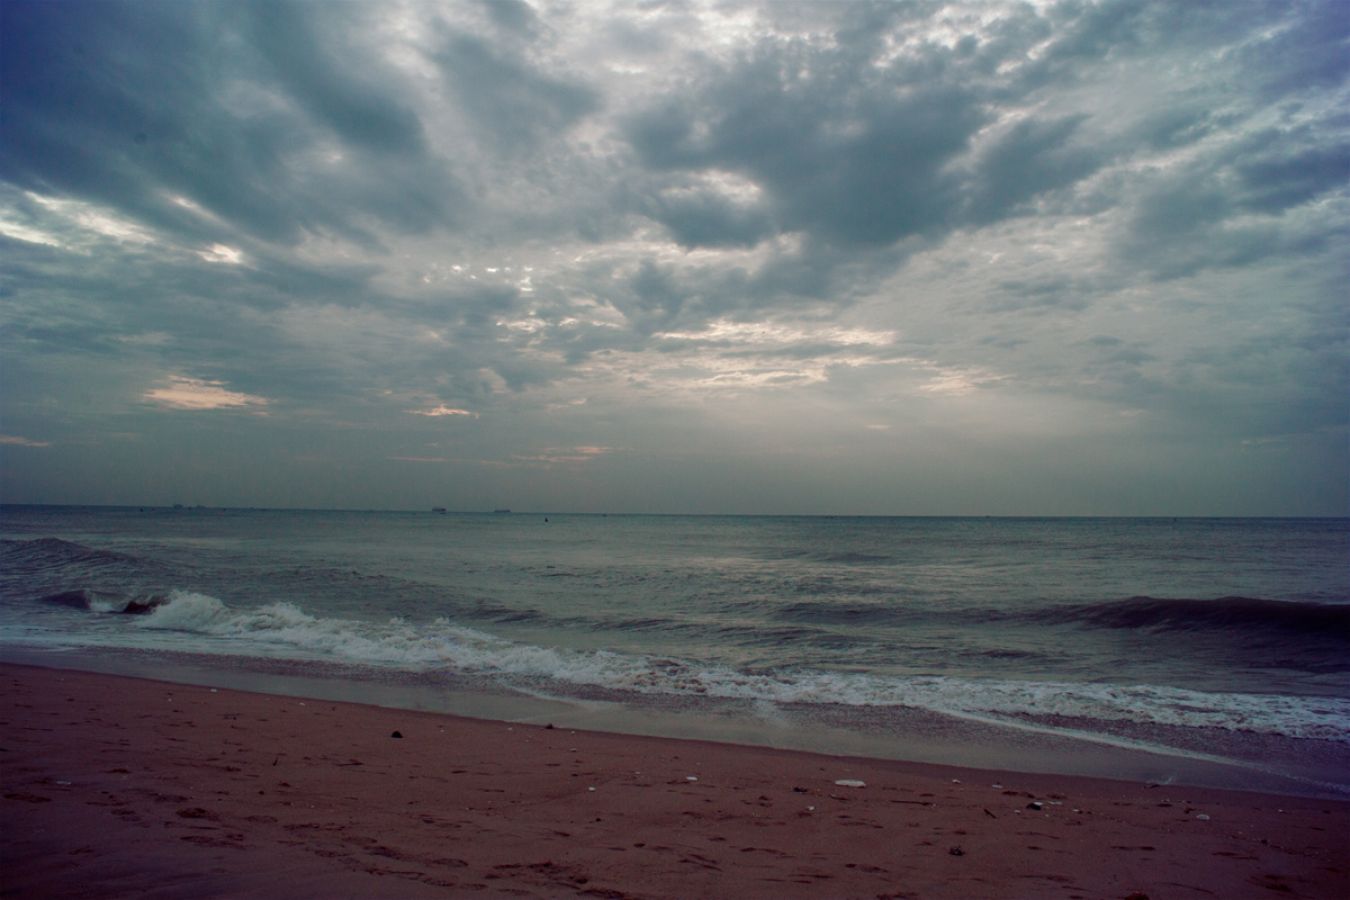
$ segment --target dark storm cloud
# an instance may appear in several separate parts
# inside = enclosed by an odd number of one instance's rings
[[[1206,107],[1214,98],[1179,96],[1186,108],[1157,110],[1131,130],[1103,140],[1109,107],[1050,117],[1040,113],[1020,116],[973,147],[977,133],[993,124],[998,106],[1040,105],[1047,85],[1087,82],[1102,60],[1132,60],[1167,49],[1186,54],[1232,42],[1286,47],[1307,32],[1307,22],[1284,20],[1276,7],[1209,5],[1106,4],[1058,7],[1042,20],[1023,8],[999,17],[983,40],[962,40],[949,47],[930,43],[883,63],[885,26],[900,17],[898,10],[850,3],[849,23],[839,31],[857,39],[830,46],[771,39],[631,117],[625,133],[644,164],[659,170],[740,172],[766,191],[769,214],[756,210],[750,215],[711,195],[671,203],[655,193],[644,209],[686,247],[747,243],[770,235],[767,222],[839,247],[889,245],[912,236],[941,238],[955,229],[986,225],[1027,212],[1027,202],[1075,185],[1139,145],[1175,147],[1194,144],[1224,123]],[[1345,180],[1344,148],[1315,147],[1303,153],[1287,151],[1237,168],[1249,194],[1230,203],[1301,203]],[[1327,53],[1331,40],[1321,34],[1315,42],[1312,83],[1278,77],[1288,91],[1344,81],[1345,56]],[[1199,218],[1210,215],[1204,190],[1190,189]],[[1245,36],[1261,24],[1275,32],[1269,40],[1250,42]],[[1141,227],[1168,212],[1142,210]],[[1344,19],[1331,16],[1330,31],[1344,30]],[[1260,69],[1246,78],[1276,77]],[[1095,137],[1084,123],[1098,118]],[[1027,53],[1043,43],[1034,60]]]
[[[174,227],[186,226],[187,216],[176,215],[161,201],[144,196],[147,185],[181,187],[200,181],[214,183],[218,175],[249,167],[266,169],[277,156],[282,132],[228,128],[210,102],[209,75],[200,62],[207,58],[199,7],[146,4],[52,4],[20,1],[0,8],[6,51],[0,55],[0,83],[5,107],[5,140],[0,151],[0,165],[7,181],[35,189],[61,191],[104,201]],[[261,197],[251,196],[246,183],[231,199],[233,215],[249,221],[262,235],[276,235],[282,230]]]
[[[869,61],[826,50],[766,47],[710,80],[690,101],[670,100],[632,119],[627,135],[646,165],[683,171],[726,170],[743,174],[766,191],[774,216],[784,230],[802,231],[829,243],[872,245],[889,244],[908,236],[945,231],[958,198],[958,185],[943,167],[962,151],[986,118],[975,97],[959,85],[917,81],[902,93],[884,77],[869,72]]]
[[[538,18],[531,7],[522,0],[479,0],[494,24],[506,30],[522,34],[533,34],[538,26]]]
[[[711,247],[752,247],[776,232],[772,216],[759,203],[741,203],[715,190],[697,184],[687,187],[675,181],[670,188],[657,191],[648,196],[635,198],[634,209],[665,226],[677,243],[686,248]]]
[[[314,21],[303,6],[277,0],[257,0],[244,6],[252,43],[276,75],[276,82],[315,120],[338,134],[345,142],[377,152],[416,157],[425,153],[425,141],[421,124],[415,113],[398,102],[394,96],[354,77],[355,48],[343,45],[344,30],[330,25],[323,41],[315,32]]]
[[[1079,115],[1049,120],[1027,119],[1018,122],[978,157],[971,185],[965,222],[977,225],[994,222],[1017,213],[1021,205],[1047,192],[1074,184],[1101,167],[1108,160],[1109,149],[1074,145],[1073,135],[1086,116]]]
[[[1239,42],[1235,50],[1235,62],[1252,80],[1264,99],[1275,101],[1310,90],[1335,88],[1343,85],[1350,71],[1350,55],[1345,52],[1350,36],[1350,7],[1340,2],[1321,3],[1303,3],[1292,6],[1281,4],[1253,4],[1239,8],[1244,13],[1260,12],[1278,21],[1278,26],[1260,40]],[[1241,25],[1247,19],[1243,16],[1231,18],[1234,25]],[[1216,4],[1222,10],[1226,4]]]
[[[1096,292],[1094,286],[1069,276],[1059,276],[1038,280],[1025,280],[1015,279],[998,282],[996,299],[989,303],[989,308],[1001,311],[1030,309],[1053,313],[1058,313],[1085,309],[1088,301]]]
[[[244,233],[261,240],[295,241],[305,229],[327,230],[372,240],[372,232],[352,210],[404,230],[423,230],[448,219],[457,193],[449,175],[428,154],[417,117],[388,91],[350,75],[352,47],[324,46],[304,15],[314,7],[272,3],[240,5],[201,2],[47,3],[18,0],[2,10],[6,52],[0,55],[6,122],[0,169],[8,182],[40,191],[59,191],[103,202],[176,233],[221,236],[224,230],[189,215],[166,194],[182,195]],[[315,158],[330,135],[352,154],[345,164],[322,167]]]
[[[806,248],[824,293],[838,288],[827,271],[856,252],[891,247],[912,238],[931,243],[960,228],[979,227],[1028,212],[1028,202],[1081,182],[1122,151],[1115,142],[1095,143],[1078,133],[1090,114],[1020,115],[1006,124],[998,123],[998,105],[1039,102],[1027,72],[1026,53],[1049,32],[1027,24],[1025,14],[1016,12],[994,27],[1000,34],[977,52],[978,42],[924,43],[892,60],[883,36],[885,23],[900,17],[898,6],[848,4],[842,33],[857,37],[831,45],[769,39],[654,102],[627,120],[624,133],[646,167],[694,175],[733,172],[762,189],[763,200],[747,207],[707,189],[671,198],[660,181],[650,182],[642,211],[665,227],[685,247],[749,245],[779,232],[800,232],[818,246]],[[1077,56],[1114,37],[1088,29],[1094,37],[1077,36]],[[1002,64],[1014,67],[1010,76],[996,74]],[[800,260],[783,259],[783,266],[798,269]],[[1170,123],[1174,141],[1182,124]]]
[[[446,81],[475,122],[487,129],[508,152],[519,153],[546,137],[555,137],[598,106],[596,95],[587,87],[547,75],[520,60],[499,52],[484,40],[468,34],[455,33],[448,36],[437,60],[444,72]]]
[[[1245,266],[1277,254],[1317,252],[1325,249],[1327,235],[1321,224],[1301,224],[1297,214],[1318,199],[1350,188],[1350,143],[1320,135],[1313,129],[1303,127],[1288,129],[1266,128],[1147,185],[1134,207],[1122,252],[1165,277],[1179,277],[1212,266]]]
[[[1350,143],[1338,143],[1325,146],[1310,145],[1300,134],[1287,132],[1272,132],[1256,136],[1253,142],[1261,148],[1233,165],[1240,184],[1237,201],[1243,208],[1264,214],[1274,214],[1311,201],[1329,192],[1346,187],[1350,182]]]

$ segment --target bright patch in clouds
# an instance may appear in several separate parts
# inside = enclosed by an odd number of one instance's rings
[[[25,437],[13,435],[0,435],[0,445],[20,446],[34,448],[42,448],[51,446],[50,442],[34,440]]]
[[[444,403],[430,409],[420,410],[408,410],[411,414],[427,417],[444,417],[467,416],[477,418],[479,414],[465,409],[448,407]]]
[[[559,448],[546,448],[533,455],[515,455],[511,457],[511,463],[528,466],[533,465],[548,467],[560,464],[585,464],[613,452],[613,448],[602,446],[578,446]]]
[[[149,231],[133,221],[90,203],[40,195],[31,192],[26,196],[34,203],[77,227],[110,239],[137,244],[147,244],[156,240]]]
[[[30,243],[62,248],[62,242],[55,236],[39,229],[17,222],[0,219],[0,235]]]
[[[242,262],[243,256],[242,252],[232,247],[217,243],[206,249],[197,251],[198,256],[207,262],[237,265]]]
[[[682,341],[736,344],[787,346],[795,344],[858,345],[885,346],[893,343],[897,337],[893,331],[886,331],[826,325],[822,327],[793,326],[764,322],[736,322],[721,320],[710,323],[700,331],[666,332],[657,333],[655,337]]]
[[[266,406],[269,402],[267,398],[229,390],[225,386],[223,382],[199,379],[180,375],[171,375],[164,386],[151,389],[143,395],[146,400],[169,409],[186,410],[201,410],[234,409]]]

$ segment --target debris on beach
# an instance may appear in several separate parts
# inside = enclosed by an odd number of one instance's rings
[[[390,737],[396,739],[401,739],[403,736],[400,731],[396,730],[391,733]]]
[[[833,782],[837,786],[855,788],[862,788],[866,786],[864,781],[853,779],[840,779]]]

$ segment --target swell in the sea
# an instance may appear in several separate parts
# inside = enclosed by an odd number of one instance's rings
[[[89,547],[78,543],[55,538],[39,538],[26,540],[0,539],[0,564],[9,575],[16,576],[31,575],[46,571],[95,571],[133,565],[141,561],[130,555]]]
[[[1075,623],[1097,628],[1184,631],[1223,629],[1238,632],[1258,632],[1268,635],[1272,630],[1293,633],[1315,633],[1340,637],[1350,643],[1350,604],[1337,604],[1242,597],[1223,597],[1212,599],[1161,598],[1140,596],[1121,600],[1067,606],[1037,613],[1036,617],[1044,621]]]

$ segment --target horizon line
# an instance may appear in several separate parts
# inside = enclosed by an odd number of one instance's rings
[[[203,511],[252,512],[424,514],[435,515],[539,516],[737,518],[973,519],[1327,519],[1350,519],[1350,514],[1271,514],[1148,513],[1144,514],[1100,513],[851,513],[809,512],[687,512],[591,511],[557,510],[471,509],[384,507],[276,507],[249,505],[85,503],[44,503],[0,501],[0,509],[8,507],[195,512]]]

